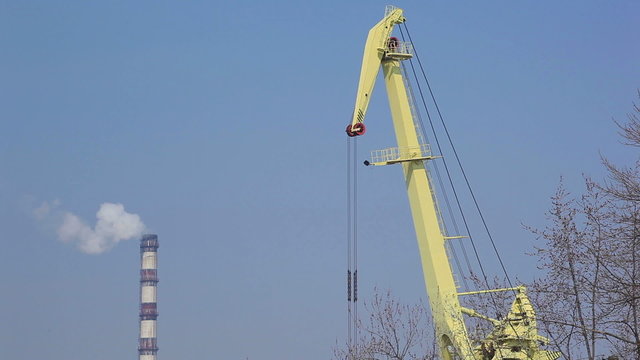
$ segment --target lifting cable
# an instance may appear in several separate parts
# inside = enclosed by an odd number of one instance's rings
[[[414,46],[414,54],[419,65],[422,76],[426,84],[444,130],[458,166],[463,176],[466,185],[484,227],[486,233],[490,241],[496,257],[498,260],[510,288],[514,288],[513,287],[505,266],[500,256],[490,231],[480,208],[465,171],[456,150],[449,132],[447,128],[431,87],[417,52]],[[487,289],[491,288],[472,236],[458,195],[455,189],[447,163],[444,156],[442,158],[446,174],[451,188],[466,231],[470,241],[484,281]],[[411,59],[409,61],[419,91],[423,106],[426,112],[436,143],[440,156],[443,154],[431,116],[428,110],[427,104],[424,98],[422,88],[418,79],[415,68]],[[489,292],[489,296],[498,316],[499,313],[499,307],[493,293]],[[403,24],[408,37],[409,42],[413,44],[406,22]],[[511,322],[508,322],[515,335],[519,338],[520,336]],[[401,26],[399,28],[404,42],[404,33]],[[424,125],[419,117],[421,127],[424,133]],[[440,183],[443,194],[444,188]],[[454,216],[451,220],[455,223]],[[448,200],[446,205],[450,206]]]
[[[429,141],[421,115],[418,109],[414,92],[410,82],[408,81],[409,77],[405,66],[400,62],[406,86],[409,92],[410,101],[413,105],[414,114],[413,115],[420,127],[416,129],[422,139],[422,143],[428,144]],[[458,226],[452,211],[452,207],[450,203],[448,195],[444,186],[440,172],[436,162],[432,162],[434,172],[438,181],[439,188],[443,190],[442,195],[456,235],[460,233]],[[460,274],[464,274],[460,261],[455,248],[449,240],[445,244],[448,250],[452,253],[457,270]],[[437,205],[437,199],[433,198],[436,205],[436,210],[445,235],[448,235],[447,224],[442,217],[441,211]],[[462,243],[462,239],[458,239],[459,246],[461,247],[469,273],[473,273],[469,259],[467,255],[466,250]],[[462,276],[462,282],[466,291],[471,291],[466,277]],[[427,171],[428,180],[431,185],[431,176],[429,171]],[[425,108],[428,117],[430,117],[428,108]],[[438,142],[437,136],[435,139]]]
[[[495,254],[500,264],[501,268],[510,287],[513,287],[505,266],[500,256],[492,236],[471,186],[455,147],[436,100],[422,63],[414,47],[414,53],[422,75],[429,91],[430,96],[434,104],[440,121],[447,137],[447,139],[452,150],[458,166],[464,179],[465,183],[473,201],[475,208],[478,213],[486,233],[489,239]],[[474,252],[480,267],[487,286],[489,287],[488,281],[478,255],[476,247],[469,232],[468,225],[460,204],[459,198],[451,180],[451,176],[445,161],[443,161],[449,180],[451,186],[465,226],[472,244]],[[420,93],[424,107],[427,108],[421,88],[417,79],[416,73],[412,60],[410,62]],[[406,23],[403,23],[410,43],[413,42]],[[434,126],[431,117],[429,115],[429,121],[433,130]],[[437,142],[438,150],[442,154],[439,142]],[[399,28],[403,37],[402,27]]]
[[[412,114],[414,118],[414,125],[418,134],[418,138],[421,144],[429,144],[426,130],[419,110],[416,102],[416,98],[406,68],[401,61],[400,66],[409,98],[409,101],[412,106]],[[456,234],[460,234],[447,194],[446,189],[443,184],[442,178],[436,162],[431,162],[433,166],[446,206]],[[434,192],[432,191],[432,195],[437,217],[442,228],[443,235],[447,236],[449,233],[447,229],[447,224],[444,220]],[[445,245],[447,253],[451,253],[459,273],[464,274],[456,251],[451,241],[445,241]],[[466,263],[470,273],[473,273],[464,245],[462,243],[462,239],[458,239],[463,252]],[[426,171],[427,180],[431,188],[435,190],[432,183],[430,171]],[[465,289],[469,290],[466,276],[461,277]],[[474,347],[471,341],[468,337],[466,342],[470,348]],[[423,107],[430,119],[428,107]],[[435,142],[438,142],[437,136],[434,131]],[[401,33],[404,41],[404,37],[400,28]],[[427,165],[425,161],[425,169]],[[456,281],[454,276],[454,282]]]
[[[348,333],[347,337],[348,359],[353,359],[355,354],[353,350],[358,348],[359,327],[358,324],[358,310],[357,303],[358,297],[357,272],[358,253],[357,242],[357,138],[347,137],[347,242],[347,329]]]

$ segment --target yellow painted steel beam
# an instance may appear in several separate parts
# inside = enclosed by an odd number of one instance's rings
[[[459,296],[481,294],[498,292],[515,291],[519,293],[523,292],[527,289],[523,286],[519,286],[517,287],[508,288],[492,289],[475,291],[458,293]]]
[[[365,46],[354,110],[351,121],[347,132],[356,135],[362,135],[364,132],[364,120],[382,60],[384,59],[387,46],[387,42],[393,30],[394,25],[404,22],[403,10],[398,8],[389,8],[385,17],[372,28],[369,32]]]
[[[436,206],[424,162],[420,160],[402,162],[403,170],[420,254],[426,287],[435,325],[437,338],[442,358],[446,360],[455,359],[457,355],[462,359],[474,359],[457,294],[456,286],[445,247],[445,237],[439,224]],[[397,142],[399,148],[408,148],[420,146],[399,61],[391,59],[383,62],[382,66]]]
[[[461,311],[465,314],[474,317],[489,321],[490,322],[495,326],[499,326],[503,323],[499,321],[499,320],[491,318],[485,315],[483,315],[479,313],[475,310],[464,307],[461,307]]]

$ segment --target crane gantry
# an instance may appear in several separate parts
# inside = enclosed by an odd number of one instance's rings
[[[372,152],[371,161],[366,161],[365,165],[382,165],[401,164],[403,171],[424,274],[424,278],[441,358],[445,360],[553,360],[559,357],[559,352],[543,350],[539,347],[548,343],[547,339],[538,334],[535,312],[523,286],[505,289],[484,290],[473,292],[459,293],[453,275],[445,242],[461,236],[447,236],[439,221],[438,208],[425,163],[436,158],[418,132],[403,74],[402,62],[413,57],[411,44],[391,36],[394,26],[406,22],[402,9],[390,6],[386,9],[384,18],[369,31],[365,46],[356,99],[352,119],[346,130],[348,137],[362,136],[366,130],[364,120],[378,73],[382,67],[397,143],[397,147]],[[493,319],[474,310],[462,307],[459,300],[459,296],[494,292],[497,291],[513,291],[515,297],[508,315],[501,320]],[[471,340],[468,334],[463,315],[473,316],[491,322],[494,328],[487,338]]]

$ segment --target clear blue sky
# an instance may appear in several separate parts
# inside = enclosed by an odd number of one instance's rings
[[[103,255],[87,255],[57,240],[53,225],[37,221],[31,213],[41,202],[60,200],[60,208],[93,222],[101,202],[122,203],[159,236],[159,358],[164,359],[329,359],[332,346],[345,336],[345,126],[351,113],[366,31],[383,16],[385,1],[266,2],[148,1],[5,1],[0,1],[0,263],[0,359],[136,359],[139,243],[128,240]],[[405,9],[415,46],[425,63],[442,110],[497,243],[513,276],[529,279],[535,275],[535,261],[525,255],[535,241],[520,223],[539,226],[561,175],[569,189],[580,192],[583,172],[601,180],[600,154],[622,163],[634,160],[638,151],[620,146],[612,119],[624,120],[640,88],[639,3],[635,1],[484,1],[406,1],[395,4]],[[407,303],[424,297],[423,282],[400,169],[387,167],[360,170],[360,287],[363,300],[373,287],[390,288]],[[367,121],[369,132],[359,142],[362,161],[370,150],[394,145],[383,86],[375,90]],[[487,254],[488,270],[499,274]]]

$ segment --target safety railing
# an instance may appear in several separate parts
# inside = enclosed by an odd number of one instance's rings
[[[412,56],[414,52],[413,47],[411,42],[402,41],[392,37],[392,38],[388,39],[386,45],[385,49],[388,55],[395,54],[399,55]]]
[[[430,156],[431,152],[429,144],[422,144],[418,146],[406,147],[395,147],[371,151],[371,162],[373,163],[392,162],[402,160],[410,160],[414,158],[421,158]]]
[[[389,16],[391,13],[397,9],[397,7],[393,5],[386,5],[385,8],[385,17]]]

